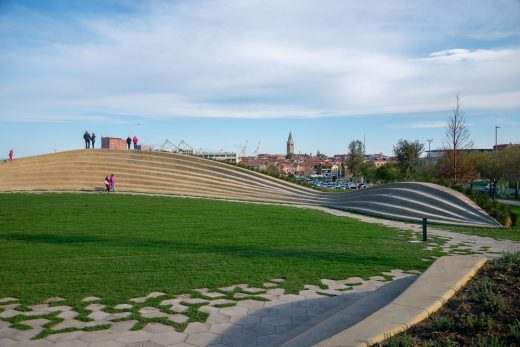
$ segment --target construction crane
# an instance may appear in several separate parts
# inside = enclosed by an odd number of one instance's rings
[[[196,150],[183,140],[182,139],[177,147],[178,152],[184,154],[192,155],[196,153]]]
[[[248,141],[246,140],[241,152],[240,157],[245,157],[247,156],[246,151],[247,153],[247,147]]]
[[[178,147],[173,144],[169,139],[166,139],[162,145],[160,149],[161,151],[176,152],[178,151]]]
[[[258,143],[255,150],[253,154],[253,157],[257,157],[259,153],[259,147],[261,143],[261,141],[259,142]]]

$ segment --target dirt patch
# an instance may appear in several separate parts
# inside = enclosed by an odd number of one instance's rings
[[[380,346],[505,346],[520,346],[520,253],[506,254],[503,258],[488,263],[484,268],[441,309],[426,320],[418,324],[407,331],[384,341]]]

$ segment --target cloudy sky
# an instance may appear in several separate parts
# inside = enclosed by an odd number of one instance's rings
[[[475,147],[490,147],[494,142],[494,128],[499,125],[499,142],[520,142],[520,2],[516,0],[470,1],[222,0],[137,1],[109,0],[70,0],[20,1],[0,0],[0,159],[12,148],[22,156],[81,147],[84,130],[94,131],[97,135],[122,137],[137,135],[145,143],[159,145],[167,138],[174,142],[184,139],[194,147],[212,150],[239,150],[247,139],[251,153],[258,142],[262,142],[260,152],[283,153],[288,132],[293,131],[297,151],[308,152],[342,153],[352,139],[366,137],[367,151],[391,153],[393,144],[400,138],[423,141],[432,137],[434,148],[442,146],[445,126],[459,94]]]

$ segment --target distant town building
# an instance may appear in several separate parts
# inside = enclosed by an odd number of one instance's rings
[[[493,146],[493,151],[497,150],[500,151],[505,149],[509,147],[520,147],[520,144],[514,144],[511,143],[507,144],[499,144],[495,146]]]
[[[294,142],[292,137],[292,133],[290,131],[289,136],[287,142],[287,158],[292,158],[294,155]]]
[[[127,145],[126,140],[121,138],[107,137],[102,137],[101,140],[101,148],[111,149],[120,150],[125,150],[128,148]]]
[[[381,151],[381,153],[373,154],[365,156],[365,160],[363,161],[372,163],[377,167],[379,167],[384,165],[395,161],[396,160],[392,157],[384,155]]]
[[[154,145],[142,144],[137,146],[137,150],[146,151],[154,151]]]
[[[239,157],[238,153],[230,152],[197,152],[190,155],[192,155],[208,159],[222,161],[235,164],[239,162]]]
[[[445,153],[449,151],[448,149],[435,149],[437,150],[426,151],[427,157],[428,157],[434,160],[441,158]],[[491,152],[494,150],[490,148],[483,148],[477,149],[479,148],[473,149],[462,149],[460,150],[466,153],[485,152]]]

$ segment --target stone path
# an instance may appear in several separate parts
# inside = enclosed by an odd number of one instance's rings
[[[433,241],[441,241],[440,248],[448,254],[456,254],[460,255],[467,254],[477,254],[482,255],[490,259],[498,258],[502,252],[516,252],[520,251],[520,242],[505,240],[497,240],[492,238],[453,232],[443,230],[438,227],[428,227],[428,236],[432,241],[427,244],[425,249],[432,250],[439,243]],[[410,231],[416,234],[417,236],[422,235],[422,226],[417,224],[382,219],[328,208],[318,207],[307,207],[305,208],[317,209],[333,215],[347,217],[373,224],[377,224],[398,229],[404,231]]]
[[[20,346],[137,347],[174,346],[181,347],[204,346],[225,346],[229,347],[250,346],[267,343],[316,316],[354,302],[387,283],[384,276],[375,276],[366,280],[356,277],[338,281],[322,279],[322,286],[308,285],[297,294],[286,294],[282,288],[277,288],[284,279],[273,279],[259,288],[250,287],[245,283],[222,288],[213,292],[203,289],[196,290],[200,297],[195,297],[189,294],[178,295],[173,298],[156,301],[168,295],[156,291],[144,297],[130,299],[128,303],[122,303],[109,309],[98,302],[102,299],[95,297],[88,297],[83,300],[88,305],[84,307],[88,312],[89,322],[75,319],[81,314],[68,305],[60,305],[61,298],[49,298],[45,303],[31,306],[29,311],[16,309],[21,306],[16,298],[0,298],[0,306],[3,310],[0,314],[0,347]],[[130,316],[133,305],[140,304],[148,305],[149,301],[158,304],[142,307],[138,312],[143,318],[166,318],[170,321],[179,324],[174,326],[153,322],[147,324],[140,330],[131,330],[139,322],[134,319],[124,320]],[[64,319],[60,323],[47,327],[54,331],[70,328],[77,331],[52,334],[40,339],[32,340],[51,321],[41,317],[53,312],[59,312],[58,317]],[[204,323],[191,321],[184,313],[194,304],[200,311],[210,314]],[[5,319],[22,316],[21,323],[30,327],[27,331],[13,328]],[[396,269],[382,274],[395,280],[415,275]],[[78,330],[93,328],[97,326],[106,327],[106,329],[94,331]],[[232,294],[233,299],[224,299],[228,294]],[[110,313],[115,310],[121,311],[117,313]]]
[[[38,305],[23,307],[16,298],[0,298],[0,347],[22,346],[121,347],[169,346],[186,347],[201,346],[232,347],[266,345],[320,314],[332,312],[339,307],[353,303],[387,283],[383,276],[375,276],[366,280],[359,278],[350,278],[338,281],[325,279],[321,280],[323,286],[307,285],[297,294],[287,294],[279,286],[284,280],[280,278],[267,281],[260,289],[244,284],[238,284],[213,291],[199,289],[190,294],[173,296],[159,292],[153,292],[144,297],[134,298],[109,308],[101,303],[101,297],[85,297],[83,309],[79,312],[68,306],[63,298],[53,297]],[[505,251],[520,251],[520,243],[516,242],[456,233],[429,227],[429,240],[425,245],[425,250],[442,250],[448,254],[481,254],[489,258],[495,258]],[[418,234],[422,232],[421,225],[386,220],[320,207],[311,207],[337,216],[344,216],[366,222],[379,224]],[[397,269],[381,274],[395,280],[415,275]],[[207,321],[197,321],[188,313],[195,310],[208,314]],[[27,327],[25,331],[11,324],[13,319]],[[37,335],[50,330],[51,334],[38,339],[32,339]],[[138,319],[156,320],[144,325]],[[66,328],[70,332],[60,332]]]
[[[516,200],[511,200],[497,199],[497,201],[503,204],[506,204],[516,206],[520,206],[520,201]]]

